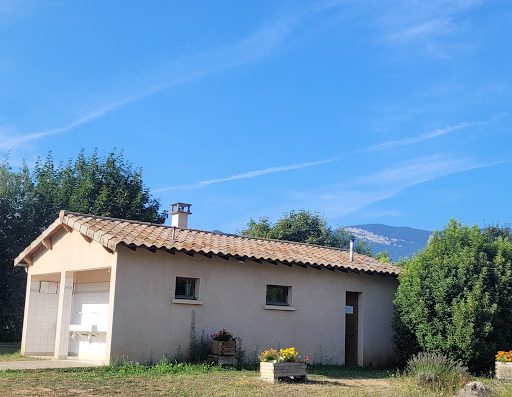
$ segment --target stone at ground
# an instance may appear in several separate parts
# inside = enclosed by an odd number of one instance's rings
[[[456,395],[456,397],[488,397],[491,395],[490,390],[481,382],[477,381],[473,381],[466,384]]]

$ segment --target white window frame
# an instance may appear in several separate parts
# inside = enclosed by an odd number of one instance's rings
[[[203,304],[203,300],[201,298],[201,282],[199,277],[177,275],[174,279],[173,297],[171,303],[178,304],[201,305]],[[194,298],[189,297],[181,295],[176,295],[176,288],[178,279],[189,279],[194,280]]]
[[[297,309],[293,305],[293,286],[289,285],[285,285],[277,283],[267,283],[265,286],[265,302],[264,309],[267,310],[290,311],[294,311]],[[287,300],[287,304],[274,304],[267,302],[267,294],[269,286],[284,287],[288,289]]]

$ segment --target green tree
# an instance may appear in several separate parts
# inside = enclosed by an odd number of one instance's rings
[[[329,226],[324,218],[318,214],[304,210],[287,212],[273,224],[265,216],[256,221],[250,218],[245,229],[239,231],[239,234],[251,237],[269,238],[274,239],[306,243],[333,247],[342,248],[348,248],[350,242],[351,234],[340,227],[334,229]],[[362,240],[357,242],[355,250],[360,253],[369,255],[372,251],[367,244]]]
[[[498,350],[512,348],[512,248],[512,243],[505,231],[498,233],[494,230],[480,230],[477,226],[469,227],[452,220],[442,232],[436,232],[425,249],[404,264],[396,296],[394,324],[396,350],[403,362],[412,354],[420,350],[440,352],[463,361],[473,371],[485,371],[493,368],[494,356]]]
[[[0,165],[0,341],[18,340],[21,335],[25,286],[25,273],[22,269],[13,267],[13,259],[55,219],[61,209],[78,212],[158,223],[163,223],[167,216],[166,211],[160,211],[160,202],[152,197],[142,178],[142,171],[134,168],[124,157],[123,153],[113,150],[104,158],[100,158],[96,151],[88,158],[82,150],[74,161],[70,160],[64,165],[56,165],[50,152],[44,160],[38,160],[32,172],[25,165],[20,171],[13,171],[6,159]]]
[[[374,256],[376,259],[383,263],[392,263],[391,257],[387,251],[381,251],[377,253]]]
[[[34,186],[28,169],[25,165],[20,172],[13,173],[7,161],[3,161],[0,165],[0,341],[4,340],[9,341],[18,339],[21,333],[23,308],[25,289],[25,273],[23,269],[13,267],[13,258],[26,247],[27,243],[34,235],[34,230],[38,229],[34,221],[36,214]]]

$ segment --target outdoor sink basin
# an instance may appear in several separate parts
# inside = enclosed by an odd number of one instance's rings
[[[82,333],[96,332],[97,330],[97,326],[95,325],[88,326],[80,324],[70,324],[69,327],[69,331],[72,332],[84,332]]]

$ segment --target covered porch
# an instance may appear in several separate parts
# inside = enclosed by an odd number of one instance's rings
[[[35,274],[28,273],[25,318],[21,350],[22,354],[29,356],[43,356],[60,360],[71,358],[108,363],[109,352],[109,341],[111,306],[111,267],[86,270],[64,271],[55,273]]]

